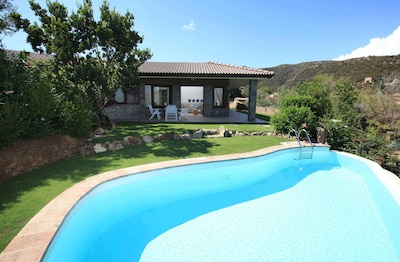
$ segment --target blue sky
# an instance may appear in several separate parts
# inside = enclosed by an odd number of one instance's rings
[[[135,16],[135,30],[145,37],[141,47],[149,47],[154,55],[150,61],[167,62],[202,62],[213,61],[230,64],[258,68],[271,67],[283,64],[294,64],[311,61],[344,59],[372,55],[400,55],[400,0],[338,0],[334,1],[312,0],[281,0],[277,1],[259,0],[233,1],[213,0],[108,0],[109,4],[123,14],[129,11]],[[5,37],[3,41],[7,49],[32,51],[30,45],[26,43],[26,34],[18,33],[10,37]],[[14,4],[22,15],[31,20],[35,19],[27,0],[13,0]],[[77,0],[58,0],[71,10],[76,9]],[[94,9],[96,13],[103,0],[92,0]],[[46,0],[35,0],[45,8]]]

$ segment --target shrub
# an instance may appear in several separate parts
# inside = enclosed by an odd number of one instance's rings
[[[8,102],[7,100],[0,105],[0,146],[2,147],[16,142],[26,133],[29,128],[29,122],[27,121],[28,117],[26,109],[21,105],[15,102]]]
[[[60,97],[59,118],[60,129],[63,133],[68,134],[72,136],[77,138],[81,138],[86,136],[90,133],[92,124],[92,116],[88,106],[83,103],[78,101],[76,98],[75,101],[67,100],[63,100],[61,95]]]
[[[306,107],[289,106],[284,108],[279,112],[275,114],[271,117],[271,123],[275,129],[278,134],[288,134],[289,130],[293,128],[298,131],[304,127],[304,123],[306,125],[305,127],[313,138],[316,134],[317,118],[310,108]]]

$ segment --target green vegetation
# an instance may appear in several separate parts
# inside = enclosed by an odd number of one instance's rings
[[[306,62],[292,65],[288,64],[281,65],[267,69],[275,72],[274,77],[265,81],[265,84],[274,92],[275,92],[282,88],[289,88],[305,82],[311,82],[317,75],[330,75],[337,79],[344,78],[348,79],[351,83],[357,84],[361,84],[366,77],[372,77],[377,80],[382,80],[385,82],[392,82],[395,78],[400,79],[400,55],[395,56],[373,56],[360,58],[356,58],[343,61],[324,61]]]
[[[105,0],[100,7],[100,21],[95,20],[91,1],[83,1],[83,4],[78,4],[77,10],[70,13],[65,5],[57,1],[46,1],[47,9],[34,1],[30,0],[29,4],[38,21],[32,22],[22,17],[7,0],[0,6],[0,34],[10,33],[19,29],[27,32],[27,39],[34,51],[53,55],[49,61],[30,61],[27,54],[13,55],[0,49],[0,147],[9,145],[17,141],[59,133],[69,134],[76,137],[85,137],[90,133],[94,116],[97,116],[97,124],[102,123],[101,111],[117,88],[131,89],[137,82],[139,65],[151,57],[150,49],[139,49],[138,45],[144,40],[134,29],[134,16],[128,11],[124,16],[111,9]]]
[[[9,242],[28,221],[44,206],[56,196],[76,183],[88,177],[111,170],[132,166],[169,160],[247,152],[279,144],[286,139],[276,137],[254,136],[246,137],[215,138],[205,139],[194,139],[175,141],[167,141],[144,144],[118,151],[102,153],[89,156],[83,156],[68,158],[14,178],[0,184],[0,250],[4,249]],[[148,134],[190,132],[199,128],[206,128],[211,129],[220,127],[217,125],[164,124],[140,125],[128,124],[126,125],[118,125],[117,131],[109,136],[114,139],[129,135],[136,136],[142,136]],[[269,131],[267,127],[260,125],[223,125],[230,130],[237,130],[250,132]]]
[[[287,134],[291,128],[299,130],[305,126],[313,139],[317,140],[316,127],[323,127],[327,133],[327,142],[334,149],[349,152],[376,161],[385,168],[400,176],[400,160],[397,155],[400,141],[396,134],[400,133],[400,118],[398,114],[400,107],[393,98],[395,92],[400,92],[395,88],[384,88],[371,86],[370,88],[361,90],[347,79],[339,79],[335,81],[331,76],[317,76],[313,81],[300,84],[282,93],[279,100],[279,112],[271,117],[271,123],[277,133]]]
[[[136,83],[139,65],[151,57],[150,50],[137,48],[144,39],[134,29],[134,16],[128,12],[124,16],[110,9],[106,0],[100,7],[100,20],[96,21],[93,14],[92,1],[83,1],[72,14],[61,2],[47,0],[47,10],[32,0],[28,1],[37,18],[37,22],[32,23],[15,12],[16,8],[7,0],[3,0],[0,6],[0,34],[10,34],[22,28],[28,35],[28,41],[35,51],[53,54],[53,59],[48,61],[29,61],[26,53],[11,55],[0,49],[0,148],[24,140],[60,133],[84,138],[90,133],[93,123],[101,124],[101,111],[117,88],[130,89]],[[395,153],[399,151],[400,117],[400,106],[394,99],[394,95],[400,92],[400,84],[384,85],[400,78],[400,55],[394,56],[360,58],[343,61],[312,62],[295,65],[282,65],[271,69],[276,75],[262,83],[257,95],[259,105],[264,106],[278,105],[280,112],[270,118],[276,133],[286,135],[291,128],[299,129],[306,126],[315,141],[317,136],[316,127],[323,126],[328,134],[328,143],[335,149],[353,153],[376,161],[384,167],[400,176],[400,159]],[[2,249],[30,218],[42,207],[65,189],[87,177],[113,169],[167,160],[245,152],[277,144],[283,139],[275,137],[232,137],[221,139],[196,139],[176,141],[166,141],[140,145],[120,151],[69,158],[17,177],[0,184],[0,248]],[[101,141],[116,140],[128,135],[137,136],[152,135],[162,133],[186,133],[201,128],[219,128],[219,125],[167,124],[121,124],[109,137],[94,140]],[[250,132],[271,131],[262,125],[223,125],[228,129]],[[247,96],[249,86],[231,90],[231,96]],[[378,80],[375,84],[363,84],[364,77],[372,77]],[[257,114],[258,118],[269,121],[270,116]],[[279,93],[279,100],[269,95],[274,93]],[[247,104],[242,104],[240,110],[247,110]]]

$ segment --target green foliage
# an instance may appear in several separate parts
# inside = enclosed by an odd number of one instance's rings
[[[62,132],[70,135],[77,138],[82,138],[88,136],[90,133],[92,125],[92,114],[88,109],[87,105],[81,102],[79,98],[77,98],[73,101],[69,100],[65,100],[61,95],[59,98],[59,116],[60,120],[59,124]]]
[[[317,100],[312,97],[308,95],[288,95],[283,97],[282,97],[279,102],[280,107],[282,108],[286,108],[290,106],[299,107],[307,107],[311,109],[314,113],[317,108]]]
[[[13,0],[0,0],[0,35],[8,35],[14,33],[16,29],[12,18],[16,8],[15,8],[11,2]],[[2,39],[0,36],[0,46],[2,45],[1,40]]]
[[[26,84],[28,87],[26,93],[26,109],[28,112],[28,116],[30,124],[29,127],[29,132],[25,139],[30,139],[44,136],[49,135],[55,132],[56,110],[57,104],[55,100],[54,94],[52,92],[52,86],[44,78],[40,77],[40,68],[35,67],[29,69],[29,78]]]
[[[399,91],[393,88],[386,88],[382,89],[376,88],[372,88],[363,91],[360,95],[359,105],[362,117],[365,118],[369,128],[374,128],[380,133],[388,131],[394,131],[400,134],[400,105],[396,103],[395,99],[393,99],[394,95]]]
[[[320,121],[324,123],[323,124],[327,131],[327,140],[328,144],[332,147],[332,149],[344,151],[346,151],[349,144],[351,144],[356,137],[358,136],[359,130],[354,129],[349,127],[345,125],[340,121],[329,119],[324,119]]]
[[[271,123],[274,127],[277,133],[286,135],[291,129],[300,130],[306,125],[306,128],[311,134],[315,134],[315,130],[317,123],[317,118],[310,108],[306,107],[301,107],[290,105],[289,106],[282,108],[278,113],[274,114],[271,118]]]
[[[307,96],[311,97],[308,102],[308,104],[303,104],[303,106],[307,106],[313,111],[316,116],[320,118],[329,113],[330,113],[331,109],[330,93],[332,78],[328,75],[319,75],[314,78],[311,82],[305,82],[297,86],[296,90],[300,96]],[[302,102],[306,103],[307,101]]]
[[[358,89],[353,86],[347,79],[341,79],[337,81],[332,94],[331,93],[332,109],[332,114],[335,119],[339,119],[346,125],[356,128],[362,128],[361,123],[361,118],[360,111],[356,108],[359,100],[359,93]]]
[[[84,0],[82,4],[78,4],[78,9],[70,14],[63,3],[47,1],[47,9],[43,8],[33,0],[29,0],[30,5],[40,23],[22,23],[23,18],[19,17],[17,23],[28,35],[28,41],[35,51],[50,53],[55,56],[51,80],[59,94],[63,94],[72,99],[76,95],[80,96],[89,104],[99,112],[103,105],[106,97],[111,97],[117,88],[122,87],[127,89],[133,87],[137,81],[138,75],[138,66],[151,57],[150,51],[146,49],[139,49],[138,44],[142,43],[143,39],[134,29],[134,16],[128,12],[124,15],[119,14],[115,9],[110,9],[109,4],[105,0],[100,8],[100,21],[95,21],[91,0]]]
[[[50,85],[42,75],[42,68],[37,66],[26,67],[24,60],[27,58],[25,54],[16,55],[11,57],[7,57],[4,51],[1,51],[0,70],[1,77],[0,86],[0,144],[5,145],[14,143],[20,140],[24,140],[48,135],[55,132],[56,105],[52,89]]]
[[[257,105],[263,107],[273,106],[275,101],[268,96],[271,94],[271,90],[269,88],[264,86],[264,87],[259,88],[257,91]]]
[[[12,144],[16,142],[24,136],[29,128],[27,112],[23,106],[17,103],[13,103],[6,100],[4,104],[0,105],[0,147],[5,145]]]
[[[319,124],[319,121],[327,114],[331,111],[331,103],[329,99],[330,83],[330,76],[318,76],[313,81],[306,83],[302,83],[292,90],[286,90],[279,100],[280,112],[272,117],[272,123],[275,127],[277,132],[281,134],[285,134],[292,128],[298,130],[302,128],[305,123],[308,131],[312,137],[316,138],[316,128]]]
[[[275,93],[280,87],[289,88],[305,82],[311,82],[317,75],[329,75],[333,77],[333,79],[346,78],[353,83],[362,83],[366,77],[372,77],[376,79],[381,79],[386,78],[387,82],[391,82],[395,78],[399,78],[400,74],[400,55],[394,56],[378,56],[358,58],[341,61],[322,61],[308,62],[296,64],[285,64],[267,69],[276,72],[273,78],[266,80],[270,89]]]

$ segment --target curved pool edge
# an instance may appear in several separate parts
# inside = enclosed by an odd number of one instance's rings
[[[0,261],[40,261],[52,239],[62,222],[64,218],[73,207],[79,200],[93,189],[104,182],[136,173],[144,172],[162,168],[201,163],[255,157],[287,149],[299,147],[295,144],[285,144],[266,148],[250,152],[216,156],[194,158],[174,160],[124,168],[103,173],[90,177],[74,185],[59,195],[51,201],[33,217],[1,253],[0,256]],[[386,181],[385,185],[390,184],[390,191],[395,190],[400,193],[400,179],[395,180],[391,175],[389,180],[382,173],[382,168],[379,172],[374,172]],[[376,167],[367,160],[369,165],[373,165],[373,170],[376,171]],[[316,145],[319,147],[330,147],[326,145]],[[400,201],[400,196],[395,201]],[[359,158],[365,161],[365,158]]]
[[[379,180],[387,189],[393,197],[400,207],[400,179],[393,173],[387,170],[382,168],[380,165],[373,161],[356,155],[344,152],[337,151],[333,151],[339,154],[348,156],[349,157],[363,161],[375,174]]]

